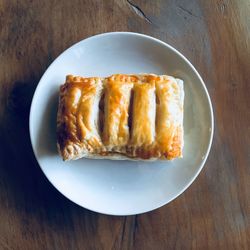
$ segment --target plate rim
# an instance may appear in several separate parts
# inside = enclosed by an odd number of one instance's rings
[[[198,176],[203,168],[210,152],[212,144],[214,133],[214,116],[212,102],[205,84],[202,78],[191,62],[179,51],[169,44],[157,38],[141,33],[122,31],[116,32],[109,32],[97,34],[83,39],[75,43],[66,49],[56,57],[46,70],[44,72],[37,85],[31,101],[29,116],[29,135],[33,152],[35,156],[37,162],[41,170],[48,180],[57,191],[72,202],[85,209],[102,214],[108,215],[119,216],[125,216],[142,214],[148,212],[152,211],[161,207],[173,201],[188,189]],[[208,103],[210,114],[209,113],[211,123],[209,127],[210,127],[210,134],[208,146],[207,146],[205,155],[198,169],[195,174],[187,184],[169,200],[162,202],[158,205],[154,206],[150,209],[145,209],[139,212],[135,212],[125,213],[103,211],[100,209],[95,209],[88,207],[84,206],[77,201],[73,201],[70,197],[59,190],[53,183],[50,178],[45,172],[39,162],[37,154],[35,151],[35,143],[32,138],[32,132],[31,130],[34,113],[34,103],[37,96],[42,85],[43,78],[47,75],[46,74],[59,59],[65,54],[71,50],[76,46],[88,40],[92,40],[97,39],[101,37],[109,36],[112,35],[131,35],[148,39],[160,44],[166,47],[171,50],[179,56],[189,65],[200,81],[206,96]]]

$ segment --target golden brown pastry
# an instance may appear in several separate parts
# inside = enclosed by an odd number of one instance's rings
[[[59,152],[64,160],[77,159],[82,157],[91,158],[121,159],[140,160],[173,159],[178,157],[182,157],[183,139],[183,106],[184,94],[182,81],[166,75],[157,76],[152,74],[130,75],[117,74],[106,78],[95,77],[87,78],[69,75],[66,79],[66,83],[60,87],[59,107],[57,117],[57,143]]]
[[[105,98],[104,105],[105,109],[104,110],[104,128],[102,137],[104,145],[109,149],[107,150],[112,150],[116,147],[116,152],[121,147],[123,147],[127,145],[129,141],[129,134],[130,136],[128,124],[129,108],[131,93],[133,87],[133,83],[129,77],[123,78],[115,75],[110,77],[105,80],[105,89],[104,91],[105,95],[104,100]]]

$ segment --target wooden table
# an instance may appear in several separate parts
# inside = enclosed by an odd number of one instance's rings
[[[25,0],[0,0],[0,249],[162,249],[250,249],[250,83],[250,2],[242,0],[189,0],[150,1],[124,0],[99,1],[81,0],[55,0],[51,1]],[[213,103],[215,119],[215,133],[211,152],[204,169],[192,186],[178,198],[169,204],[152,212],[136,216],[122,217],[107,216],[88,211],[74,204],[59,194],[42,173],[33,155],[29,139],[28,126],[29,107],[34,90],[42,74],[53,60],[63,51],[77,41],[96,34],[111,31],[130,31],[144,33],[168,42],[184,54],[195,66],[205,81]]]

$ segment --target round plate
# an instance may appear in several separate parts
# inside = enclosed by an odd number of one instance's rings
[[[143,213],[157,208],[169,202],[181,194],[194,180],[202,169],[208,155],[212,141],[213,129],[213,114],[210,99],[206,88],[199,74],[188,60],[179,52],[168,44],[154,38],[141,34],[125,32],[115,32],[97,35],[84,40],[74,45],[61,54],[50,66],[44,74],[38,85],[33,98],[30,114],[30,135],[33,149],[39,165],[51,183],[66,197],[77,204],[88,209],[105,214],[118,215],[127,215]],[[185,97],[184,106],[184,140],[185,144],[183,158],[167,162],[143,162],[81,159],[75,161],[63,162],[57,152],[56,143],[56,116],[58,101],[58,94],[59,86],[64,83],[66,74],[85,76],[108,76],[115,73],[133,74],[140,73],[168,74],[184,80]]]

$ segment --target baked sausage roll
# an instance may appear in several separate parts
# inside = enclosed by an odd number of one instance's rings
[[[170,76],[164,75],[145,74],[133,75],[116,74],[106,78],[96,77],[84,77],[68,75],[65,83],[60,87],[58,113],[57,114],[57,141],[58,151],[64,160],[73,160],[84,157],[97,159],[134,160],[170,160],[176,158],[182,157],[183,142],[183,106],[184,98],[183,81]]]

